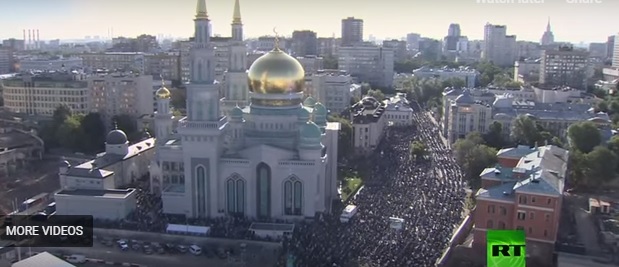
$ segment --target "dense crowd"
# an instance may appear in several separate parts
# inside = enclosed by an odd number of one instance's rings
[[[390,128],[374,155],[369,159],[374,165],[371,176],[365,179],[365,186],[350,203],[358,206],[359,213],[348,223],[341,223],[338,214],[321,216],[315,223],[298,225],[293,236],[283,244],[289,255],[287,259],[294,258],[295,266],[303,267],[336,266],[350,266],[355,263],[365,266],[432,266],[441,255],[462,216],[464,189],[461,172],[450,151],[440,139],[437,127],[425,113],[415,113],[415,127],[399,128]],[[414,140],[419,140],[428,146],[430,156],[423,160],[412,160],[408,145]],[[404,219],[404,227],[401,231],[392,228],[389,221],[390,216]]]
[[[437,127],[426,113],[414,114],[414,127],[390,127],[375,152],[368,160],[372,165],[371,175],[364,177],[364,187],[348,204],[358,205],[359,212],[349,223],[342,223],[339,219],[340,211],[322,215],[314,221],[299,223],[292,237],[284,240],[284,263],[286,259],[294,261],[297,267],[348,266],[356,263],[365,266],[432,266],[441,255],[462,216],[464,192],[464,186],[460,169],[456,164],[451,152],[442,141]],[[247,230],[252,221],[242,217],[232,217],[197,220],[165,215],[161,211],[161,199],[149,193],[147,181],[137,185],[137,210],[128,218],[121,221],[97,221],[98,226],[105,227],[157,232],[165,232],[168,223],[211,226],[210,236],[239,239],[259,239],[248,235]],[[421,159],[413,159],[408,145],[415,140],[420,141],[427,146],[428,156]],[[404,219],[403,229],[394,229],[390,224],[390,216]]]

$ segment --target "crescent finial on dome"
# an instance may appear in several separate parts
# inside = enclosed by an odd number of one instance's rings
[[[275,28],[274,26],[273,31],[275,35],[274,46],[274,50],[280,50],[279,43],[279,35],[276,29],[276,26]]]

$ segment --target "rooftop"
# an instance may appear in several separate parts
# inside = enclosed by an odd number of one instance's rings
[[[477,196],[495,199],[504,200],[514,192],[554,195],[560,195],[563,193],[569,152],[556,146],[548,145],[530,149],[524,146],[520,146],[511,150],[503,149],[496,154],[511,154],[509,158],[514,158],[525,153],[528,149],[529,152],[522,156],[514,169],[497,167],[493,168],[487,168],[481,173],[482,178],[497,179],[497,169],[500,176],[506,173],[518,171],[526,176],[522,180],[516,181],[508,181],[498,186],[480,190]],[[495,175],[492,175],[493,171]]]
[[[38,254],[17,262],[12,265],[12,267],[75,267],[75,266],[47,252],[43,252]]]
[[[100,154],[97,158],[83,163],[77,166],[69,168],[66,175],[72,176],[94,178],[104,178],[113,174],[113,172],[105,170],[105,168],[140,154],[141,153],[150,149],[154,148],[155,142],[155,138],[149,138],[134,144],[133,144],[128,147],[128,153],[125,155],[118,155],[107,153]]]
[[[60,195],[83,196],[87,196],[107,198],[125,198],[131,194],[136,190],[134,189],[127,189],[123,190],[119,189],[95,190],[85,189],[65,189],[55,194]]]

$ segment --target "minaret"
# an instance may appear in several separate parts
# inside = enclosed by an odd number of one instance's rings
[[[232,24],[231,23],[232,37],[229,46],[229,60],[228,69],[226,73],[226,80],[223,103],[223,113],[227,115],[230,110],[236,106],[243,107],[248,106],[249,96],[249,92],[247,80],[247,50],[246,45],[243,41],[243,26],[241,16],[239,0],[235,0]]]
[[[235,41],[243,41],[243,24],[242,24],[240,8],[239,0],[235,0],[233,19],[231,26],[232,26],[232,40]]]
[[[187,211],[187,216],[193,218],[204,218],[217,216],[219,210],[223,209],[218,200],[218,180],[220,176],[218,162],[223,150],[223,142],[222,133],[227,130],[226,119],[222,118],[220,112],[219,93],[220,85],[215,82],[215,70],[216,60],[213,46],[210,42],[210,21],[207,14],[205,0],[197,0],[197,13],[194,20],[195,24],[195,38],[190,51],[191,61],[191,77],[187,89],[187,117],[179,120],[177,130],[181,144],[184,160],[184,169],[186,200],[193,204],[191,210]]]
[[[170,102],[171,94],[169,90],[165,87],[165,83],[162,77],[162,83],[161,88],[156,91],[157,105],[157,111],[154,118],[156,139],[156,143],[159,145],[165,144],[172,131],[173,123],[173,118],[172,111],[170,107]]]
[[[188,118],[193,121],[217,121],[219,118],[219,106],[218,85],[214,84],[215,80],[215,68],[216,62],[213,48],[210,44],[210,21],[207,14],[205,0],[197,0],[197,13],[194,20],[195,24],[195,36],[193,45],[191,51],[192,62],[191,71],[191,80],[188,89],[187,105],[188,109]]]

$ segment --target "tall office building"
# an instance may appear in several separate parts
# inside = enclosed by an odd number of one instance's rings
[[[456,51],[458,47],[458,42],[460,38],[461,32],[459,24],[450,24],[448,31],[448,35],[444,38],[444,44],[443,42],[444,48],[444,52],[451,51]]]
[[[419,43],[421,38],[420,34],[414,33],[408,33],[406,39],[407,45],[407,49],[410,51],[419,49]]]
[[[551,29],[550,20],[549,18],[547,25],[546,30],[543,35],[541,39],[540,44],[544,46],[550,45],[554,43],[554,36],[552,31]]]
[[[358,44],[360,45],[341,47],[338,51],[338,68],[348,72],[351,76],[355,77],[361,82],[366,82],[378,87],[390,87],[393,83],[394,69],[394,51],[390,48],[385,48],[370,44]]]
[[[342,42],[342,46],[347,46],[362,42],[363,40],[363,19],[357,19],[353,17],[349,17],[342,20],[341,30]]]
[[[613,46],[612,62],[612,66],[618,68],[619,68],[619,34],[617,35],[616,35],[614,39]]]
[[[516,40],[516,36],[508,36],[506,33],[506,25],[494,25],[487,23],[484,29],[484,48],[482,58],[495,64],[501,66],[509,66],[513,64],[515,60]]]
[[[586,51],[581,51],[575,50],[570,46],[562,46],[557,50],[550,50],[550,49],[542,51],[539,82],[547,86],[569,86],[575,88],[584,89],[585,84],[585,80],[587,76],[587,60],[590,54]]]
[[[613,53],[615,42],[615,35],[610,35],[612,36],[608,36],[606,44],[607,51],[606,56],[607,59],[612,59],[613,57]]]
[[[0,74],[3,74],[10,73],[12,68],[12,51],[11,49],[0,46]]]
[[[296,56],[300,56],[302,57],[310,55],[317,55],[317,33],[309,30],[304,30],[302,31],[294,31],[292,35],[292,54]]]

